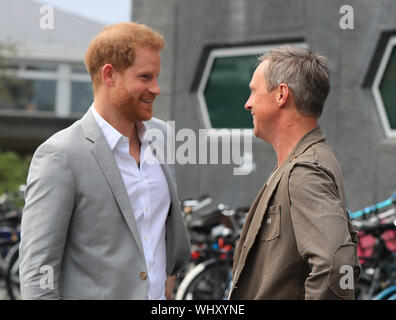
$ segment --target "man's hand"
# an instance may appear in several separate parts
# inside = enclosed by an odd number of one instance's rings
[[[169,276],[166,278],[165,289],[165,296],[167,300],[171,300],[173,296],[173,291],[175,283],[176,277],[176,275],[172,275],[174,276]]]

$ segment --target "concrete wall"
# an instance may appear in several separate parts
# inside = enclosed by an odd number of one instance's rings
[[[326,104],[320,123],[334,149],[342,167],[349,209],[355,210],[388,197],[396,188],[396,140],[386,139],[371,89],[363,85],[377,50],[383,32],[396,31],[396,2],[391,0],[351,0],[347,2],[354,8],[354,30],[341,30],[339,23],[342,14],[338,11],[345,1],[311,0],[157,0],[133,0],[133,20],[147,24],[165,34],[168,46],[163,53],[163,74],[160,82],[163,94],[156,106],[157,116],[164,120],[176,120],[176,129],[189,128],[196,130],[204,127],[194,86],[194,82],[202,67],[202,57],[209,46],[228,45],[264,44],[303,38],[310,48],[329,57],[330,62],[332,90]],[[254,161],[257,167],[255,172],[247,176],[233,176],[234,165],[177,165],[177,175],[181,197],[197,196],[204,192],[213,195],[216,201],[236,206],[250,205],[275,164],[276,158],[271,146],[255,138],[253,144]]]

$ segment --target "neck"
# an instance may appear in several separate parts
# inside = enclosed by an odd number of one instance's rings
[[[314,128],[318,125],[316,118],[304,117],[299,115],[296,117],[294,117],[288,121],[285,121],[279,125],[275,135],[270,143],[271,143],[276,152],[278,161],[277,163],[278,167],[283,163],[290,153],[301,139],[306,133]]]
[[[94,106],[99,115],[118,131],[124,136],[128,138],[131,142],[137,138],[137,134],[136,123],[130,121],[125,118],[119,111],[116,106],[110,103],[111,100],[105,97],[103,93],[99,92],[95,93],[94,102]]]

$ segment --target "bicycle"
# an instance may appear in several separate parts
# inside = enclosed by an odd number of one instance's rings
[[[5,284],[8,297],[12,300],[20,298],[19,277],[19,260],[14,256],[18,253],[20,237],[20,226],[22,214],[22,209],[19,208],[17,204],[22,202],[23,200],[17,198],[19,193],[13,193],[11,194],[2,194],[0,197],[0,263],[0,275]],[[22,187],[19,191],[23,191]]]
[[[22,298],[20,288],[19,265],[19,240],[10,250],[7,256],[6,262],[5,275],[5,283],[8,296],[12,300],[19,300]]]
[[[240,233],[248,208],[231,209],[221,203],[215,210],[206,213],[200,212],[188,218],[187,228],[191,236],[192,250],[192,262],[188,271],[185,275],[177,289],[176,294],[176,300],[212,300],[227,299],[231,285],[231,281],[232,265],[235,241],[239,238]]]
[[[232,267],[233,250],[233,246],[229,244],[217,245],[212,245],[208,247],[211,252],[207,255],[211,255],[214,257],[206,259],[193,267],[185,276],[178,289],[176,295],[176,300],[213,300],[226,299],[228,296],[230,288]],[[224,238],[219,238],[220,242],[224,241]]]
[[[362,269],[360,278],[356,288],[356,299],[367,300],[372,299],[376,300],[387,299],[391,297],[396,298],[396,286],[396,245],[396,210],[394,206],[396,202],[396,192],[389,199],[350,214],[353,224],[359,233],[358,255],[361,263]]]

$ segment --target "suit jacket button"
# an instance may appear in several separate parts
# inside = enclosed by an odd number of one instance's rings
[[[140,279],[142,280],[146,280],[147,278],[147,273],[145,272],[141,272],[140,275]]]

